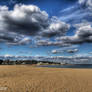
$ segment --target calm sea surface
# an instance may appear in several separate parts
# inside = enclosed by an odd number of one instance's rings
[[[76,64],[74,65],[40,65],[37,67],[43,67],[56,68],[92,68],[92,64]]]

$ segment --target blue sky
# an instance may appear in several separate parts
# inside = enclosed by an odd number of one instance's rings
[[[49,20],[46,25],[44,22],[44,29],[41,31],[45,31],[44,30],[48,33],[50,29],[47,28],[52,28],[51,31],[52,33],[54,29],[55,30],[56,34],[58,35],[45,38],[44,37],[43,35],[48,35],[41,32],[38,34],[34,35],[32,34],[36,32],[37,31],[34,31],[35,28],[29,30],[30,29],[25,29],[30,31],[32,30],[33,33],[28,34],[28,31],[24,33],[24,31],[19,32],[20,30],[21,29],[14,29],[14,27],[10,27],[15,25],[9,25],[6,23],[11,23],[12,16],[10,15],[8,16],[4,15],[11,20],[3,19],[6,21],[2,22],[1,20],[0,27],[1,25],[0,34],[4,34],[3,35],[7,38],[2,37],[2,35],[1,35],[0,40],[0,55],[10,55],[29,56],[37,56],[35,55],[44,56],[69,56],[81,54],[81,55],[85,54],[87,55],[91,55],[92,47],[91,35],[92,35],[91,30],[92,32],[91,23],[91,11],[88,9],[92,7],[88,2],[85,2],[85,0],[7,0],[7,3],[6,0],[1,0],[0,2],[1,8],[4,6],[8,7],[10,9],[3,10],[5,9],[0,10],[0,12],[5,12],[6,15],[7,12],[5,11],[11,12],[9,11],[14,11],[14,7],[19,4],[21,4],[21,5],[17,7],[21,8],[24,4],[26,6],[22,9],[26,8],[27,9],[24,11],[31,7],[25,8],[28,6],[29,6],[34,5],[40,9],[40,13],[42,13],[42,11],[45,11],[48,15],[48,20]],[[40,42],[43,40],[47,42],[53,42],[51,45],[49,45],[47,44],[45,47],[44,44],[41,44],[41,46],[37,46],[36,41]],[[57,38],[61,39],[59,45],[52,45],[54,44],[58,41],[56,41]],[[39,34],[41,34],[42,35],[40,41],[39,39],[35,39],[35,37],[39,36]],[[14,43],[16,36],[19,41],[17,45],[15,42]],[[35,16],[38,18],[42,16],[40,14],[38,17],[38,11]],[[15,16],[13,15],[14,18],[20,20],[19,16]],[[25,30],[24,24],[26,25],[25,23],[20,25],[21,26],[23,26],[22,30]],[[39,27],[37,26],[32,24],[32,23],[28,25],[33,25],[33,27]],[[68,31],[64,33],[64,36],[62,30],[66,31],[66,28],[67,30]],[[55,19],[55,20],[51,21],[54,15]],[[28,43],[24,44],[25,40],[27,42],[28,40]],[[7,25],[9,30],[7,32],[7,28],[6,25]],[[6,24],[2,27],[2,23]],[[66,45],[67,43],[67,47],[63,46],[61,45]],[[42,20],[42,17],[40,21],[44,21],[46,20]],[[26,22],[30,23],[28,19]],[[49,33],[49,35],[54,35],[51,33]],[[32,6],[31,8],[35,8],[36,7]],[[9,39],[11,40],[12,38],[12,42],[9,41]],[[42,26],[43,28],[43,25],[38,21]],[[56,29],[54,28],[58,27],[60,28]],[[2,13],[3,18],[5,18]],[[14,23],[16,24],[17,22],[15,21]],[[3,28],[5,32],[2,31]],[[67,39],[66,41],[67,37],[68,35],[68,41]],[[75,25],[78,25],[76,28]],[[74,39],[74,41],[70,40],[73,39]],[[19,15],[20,15],[21,11],[20,11]],[[87,36],[84,34],[88,34]],[[42,14],[43,18],[45,18],[44,17]],[[69,26],[68,25],[71,27],[67,28]],[[26,40],[24,39],[29,38]],[[26,15],[27,12],[25,12]],[[89,14],[87,13],[88,11],[89,13]],[[46,14],[45,16],[47,18]],[[19,28],[21,27],[18,26],[18,27]],[[30,28],[30,26],[27,27]],[[89,1],[91,0],[86,0]],[[83,30],[86,29],[88,30]],[[64,39],[66,40],[62,40],[63,39]],[[23,20],[22,18],[21,20]],[[54,21],[54,23],[52,22]],[[86,22],[86,26],[85,24]],[[90,29],[90,33],[89,31]],[[63,49],[64,47],[64,51]],[[17,11],[17,8],[16,9]],[[31,19],[31,16],[30,17]],[[59,23],[59,26],[58,25]],[[22,44],[19,44],[20,43]],[[75,48],[72,48],[73,47]],[[76,49],[78,50],[75,50]]]

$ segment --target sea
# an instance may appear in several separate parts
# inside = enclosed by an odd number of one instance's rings
[[[40,65],[37,67],[42,67],[55,68],[85,68],[92,69],[92,64],[68,64],[64,65]]]

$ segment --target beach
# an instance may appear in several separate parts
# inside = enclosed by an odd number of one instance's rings
[[[29,65],[1,65],[0,68],[0,92],[91,92],[92,90],[92,69],[77,69],[75,68],[76,69],[68,68],[70,69],[66,68],[53,68],[41,67],[37,67]]]

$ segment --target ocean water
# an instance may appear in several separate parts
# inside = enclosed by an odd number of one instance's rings
[[[43,67],[56,68],[90,68],[88,69],[92,68],[92,64],[73,64],[75,65],[71,64],[69,65],[40,65],[37,67]]]

